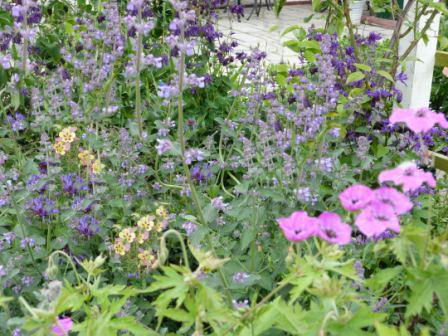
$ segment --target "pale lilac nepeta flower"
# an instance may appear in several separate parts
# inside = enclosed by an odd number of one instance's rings
[[[351,242],[351,227],[347,224],[342,222],[339,215],[332,213],[324,212],[318,217],[319,221],[319,231],[317,232],[317,236],[333,244],[343,245],[347,244]]]
[[[246,283],[250,276],[247,272],[238,272],[234,274],[232,278],[235,283],[239,283],[241,284]]]
[[[245,300],[239,300],[241,301],[233,300],[232,299],[232,304],[235,309],[245,309],[249,307],[249,302],[246,298]]]
[[[66,318],[62,319],[58,319],[54,325],[53,324],[52,331],[53,333],[58,336],[67,336],[73,325],[73,320],[72,322],[71,318]]]
[[[389,205],[375,200],[370,203],[356,218],[355,223],[358,227],[361,232],[367,236],[370,237],[376,236],[380,234],[389,229],[396,232],[400,232],[399,220],[393,208]]]
[[[365,186],[361,185],[354,185],[344,190],[344,191],[339,194],[339,199],[343,207],[348,211],[355,211],[360,210],[366,207],[374,197],[373,191],[369,188]]]
[[[437,113],[428,108],[410,109],[404,109],[398,108],[393,110],[393,112],[389,118],[389,120],[392,124],[402,122],[406,124],[409,129],[416,133],[427,132],[437,124],[444,128],[448,128],[448,122],[445,117],[442,113]]]
[[[390,181],[397,185],[402,185],[403,190],[406,192],[413,191],[417,189],[426,183],[431,187],[435,189],[436,182],[432,174],[424,171],[418,168],[416,164],[411,162],[406,162],[394,169],[382,171],[379,175],[379,182],[382,183],[388,181]]]
[[[191,222],[184,222],[182,226],[183,228],[186,232],[187,236],[191,235],[191,234],[197,230],[197,225]]]
[[[289,218],[282,218],[276,219],[285,236],[289,241],[294,242],[299,242],[305,240],[314,235],[318,232],[319,228],[317,219],[309,216],[306,212],[302,211],[293,212]]]
[[[406,213],[410,211],[413,207],[413,203],[412,203],[407,196],[393,188],[386,187],[382,187],[374,191],[375,199],[383,203],[391,206],[394,210],[397,215],[401,215]]]
[[[157,150],[158,155],[162,155],[166,152],[172,149],[172,144],[170,140],[164,139],[157,139],[158,145],[155,146]]]

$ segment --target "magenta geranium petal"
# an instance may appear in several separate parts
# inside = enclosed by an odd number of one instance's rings
[[[53,326],[52,328],[52,332],[56,335],[59,336],[67,336],[73,325],[73,320],[72,322],[71,318],[65,318],[61,319],[59,318]]]
[[[365,186],[361,185],[353,185],[345,190],[339,194],[339,199],[343,207],[348,211],[355,211],[360,210],[367,206],[374,197],[373,191],[369,188]]]
[[[416,164],[411,162],[407,162],[394,169],[384,171],[380,173],[378,178],[380,183],[391,181],[396,185],[401,185],[405,192],[413,191],[419,188],[425,183],[433,188],[436,186],[436,182],[432,174],[424,171],[418,168]]]
[[[409,199],[407,196],[393,188],[386,187],[382,187],[374,191],[376,200],[377,200],[392,207],[397,215],[401,215],[406,213],[410,211],[413,207],[413,203]]]
[[[387,230],[390,229],[396,232],[400,232],[399,220],[394,210],[391,206],[378,201],[373,201],[370,205],[363,210],[357,217],[355,221],[356,225],[362,233],[369,237],[377,236]]]
[[[423,133],[428,131],[434,127],[437,124],[444,128],[448,128],[448,122],[445,118],[443,114],[437,113],[428,108],[424,107],[417,109],[401,109],[399,108],[395,109],[389,118],[389,120],[392,124],[401,122],[405,123],[407,127],[416,133]]]
[[[351,234],[352,230],[350,226],[342,222],[340,216],[334,213],[324,212],[318,217],[319,221],[319,231],[317,235],[321,238],[333,244],[343,245],[347,244],[351,242]]]
[[[395,123],[402,122],[406,122],[406,121],[410,116],[412,114],[412,110],[410,109],[395,108],[389,118],[390,123],[394,124]]]
[[[311,236],[316,234],[319,228],[317,219],[309,216],[306,212],[302,211],[291,213],[291,217],[283,218],[276,219],[285,236],[289,241],[293,242],[297,242],[302,241],[307,239]]]

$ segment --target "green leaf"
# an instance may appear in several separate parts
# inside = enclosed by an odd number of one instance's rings
[[[367,286],[375,291],[379,291],[383,290],[386,285],[394,278],[403,271],[403,267],[401,266],[396,266],[398,267],[384,269],[379,271],[367,280],[366,279],[365,283]]]
[[[431,308],[433,299],[433,291],[432,282],[428,279],[424,279],[426,280],[421,280],[413,284],[411,288],[412,293],[409,299],[409,303],[408,303],[405,315],[406,318],[421,313],[422,309],[424,308],[429,312]]]
[[[362,73],[357,71],[350,74],[347,78],[346,82],[347,84],[353,82],[361,80],[365,78],[365,75]]]
[[[392,76],[387,72],[383,70],[377,70],[377,72],[378,74],[392,82],[394,82],[394,80]]]
[[[113,319],[108,322],[110,328],[114,328],[116,331],[121,330],[125,331],[129,331],[136,336],[160,336],[158,333],[151,329],[150,329],[138,322],[132,317],[125,317]]]
[[[391,327],[385,325],[380,323],[376,323],[375,326],[378,336],[400,336],[400,334],[395,328]]]
[[[369,66],[364,64],[357,63],[353,64],[356,65],[354,66],[358,68],[358,69],[370,72],[373,69]]]
[[[302,26],[295,25],[293,26],[291,26],[285,29],[281,34],[281,36],[283,36],[289,33],[290,32],[297,30],[303,30],[304,32],[304,28],[300,27]]]
[[[188,312],[182,309],[169,309],[165,310],[162,310],[158,312],[160,316],[164,316],[176,321],[183,322],[191,322],[195,320],[195,317]]]

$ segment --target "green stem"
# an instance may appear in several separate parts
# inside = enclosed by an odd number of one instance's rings
[[[167,236],[170,235],[174,235],[178,240],[180,242],[184,260],[184,262],[187,268],[191,271],[189,263],[188,258],[186,247],[183,239],[180,233],[177,231],[173,229],[169,229],[171,230],[166,231],[161,238],[161,241],[165,242]]]
[[[182,161],[184,172],[187,178],[193,200],[195,204],[200,221],[202,225],[206,225],[207,223],[203,214],[202,211],[197,192],[191,177],[191,173],[187,164],[185,161],[185,156],[186,148],[184,132],[183,99],[184,73],[185,73],[185,53],[183,50],[180,55],[178,72],[179,77],[178,94],[178,134],[181,150],[182,157]],[[184,41],[184,32],[182,28],[181,36],[181,40]]]
[[[12,191],[11,192],[11,198],[19,225],[21,230],[23,239],[26,238],[25,228],[24,228],[22,220],[24,218],[21,218],[18,206]],[[39,275],[43,278],[43,274],[42,273],[37,266],[37,264],[31,249],[30,245],[27,242],[27,250],[29,254],[32,261],[33,266]]]

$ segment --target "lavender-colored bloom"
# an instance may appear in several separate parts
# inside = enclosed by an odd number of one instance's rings
[[[187,236],[191,235],[191,234],[197,230],[197,225],[191,222],[187,222],[183,223],[182,227],[186,232]]]
[[[242,284],[246,283],[250,276],[247,272],[236,272],[232,277],[232,279],[235,283]]]
[[[13,331],[12,335],[10,336],[22,336],[21,329],[19,328],[15,328]]]
[[[23,277],[21,281],[24,286],[27,287],[31,286],[33,284],[34,280],[34,278],[30,276],[27,276]]]
[[[185,162],[186,164],[190,164],[194,161],[200,161],[204,160],[204,155],[203,150],[191,148],[193,149],[188,149],[185,153]]]
[[[80,193],[79,192],[88,190],[88,186],[84,184],[84,180],[80,177],[75,174],[67,174],[69,175],[65,175],[61,176],[61,180],[63,184],[63,188],[67,193],[71,195],[76,194]]]
[[[241,301],[233,300],[232,299],[232,304],[235,309],[245,309],[249,307],[249,302],[246,298],[245,300],[239,300]]]
[[[170,140],[164,139],[157,139],[158,145],[156,145],[156,147],[158,155],[162,155],[167,152],[170,151],[173,147],[173,146]]]
[[[385,306],[387,305],[388,301],[389,300],[385,297],[381,297],[375,304],[373,308],[372,307],[372,311],[377,313],[380,312],[384,312],[385,310]]]
[[[88,238],[90,238],[94,236],[99,230],[99,224],[98,220],[94,217],[88,214],[85,215],[80,218],[76,219],[75,218],[73,225],[78,232],[82,235]]]
[[[30,248],[35,246],[35,241],[34,239],[30,237],[25,237],[27,238],[22,239],[20,243],[20,247],[23,249],[25,249],[28,245]]]
[[[41,197],[37,197],[30,200],[27,205],[29,210],[37,216],[42,218],[58,213],[58,209],[54,208],[54,202],[50,199],[48,197],[40,196]]]
[[[10,245],[12,244],[16,237],[17,236],[16,233],[12,232],[5,232],[3,235],[3,240],[6,242]]]
[[[4,266],[2,265],[0,265],[0,277],[5,276],[7,273]]]
[[[354,264],[355,269],[357,274],[359,278],[364,279],[365,271],[364,267],[363,266],[361,261],[360,260],[356,260]]]
[[[212,199],[211,202],[212,207],[216,209],[216,210],[225,211],[227,208],[228,206],[229,205],[223,202],[223,197],[220,196]]]

